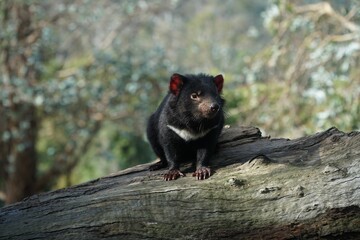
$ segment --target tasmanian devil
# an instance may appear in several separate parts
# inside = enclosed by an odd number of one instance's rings
[[[213,154],[220,134],[224,124],[224,118],[223,107],[225,100],[220,96],[223,86],[224,79],[222,75],[212,76],[204,74],[190,75],[182,75],[175,73],[170,77],[169,92],[156,111],[150,116],[147,126],[147,137],[156,155],[160,158],[160,162],[150,166],[150,170],[156,170],[167,166],[169,170],[164,176],[165,181],[174,180],[184,175],[179,169],[179,164],[187,160],[196,159],[196,170],[192,175],[199,180],[205,179],[211,175],[209,165],[209,159]]]

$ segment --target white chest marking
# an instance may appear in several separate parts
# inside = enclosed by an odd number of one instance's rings
[[[209,133],[212,130],[217,127],[217,125],[205,131],[199,133],[195,133],[195,134],[190,132],[190,131],[183,129],[179,129],[173,126],[169,125],[166,126],[173,131],[180,137],[184,140],[186,141],[195,140],[203,137]]]

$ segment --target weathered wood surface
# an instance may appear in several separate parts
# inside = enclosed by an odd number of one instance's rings
[[[187,176],[168,183],[162,180],[162,171],[147,172],[148,164],[138,166],[107,177],[69,188],[33,196],[19,203],[0,209],[0,239],[174,239],[217,239],[221,238],[240,239],[360,239],[360,132],[343,133],[334,128],[314,135],[293,140],[262,137],[258,129],[250,127],[225,129],[219,141],[219,150],[211,164],[216,173],[207,180],[197,181],[191,175],[193,169],[189,164],[182,167]]]

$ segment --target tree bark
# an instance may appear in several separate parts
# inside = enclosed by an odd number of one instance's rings
[[[199,182],[191,176],[193,169],[190,163],[183,165],[182,169],[187,175],[175,181],[165,182],[162,178],[163,171],[148,172],[148,163],[115,174],[76,186],[33,196],[21,202],[0,209],[0,239],[174,239],[217,239],[221,238],[236,239],[359,239],[360,235],[360,132],[343,133],[335,128],[309,136],[293,140],[262,137],[258,128],[248,127],[224,129],[219,141],[218,150],[212,161],[211,167],[216,172],[208,179]]]

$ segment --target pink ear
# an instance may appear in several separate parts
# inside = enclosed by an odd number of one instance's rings
[[[170,92],[175,95],[177,96],[180,92],[181,88],[183,84],[182,76],[180,74],[174,73],[171,77],[169,88]]]
[[[217,88],[219,93],[222,91],[223,85],[224,80],[222,75],[221,74],[216,76],[215,75],[214,82]]]

